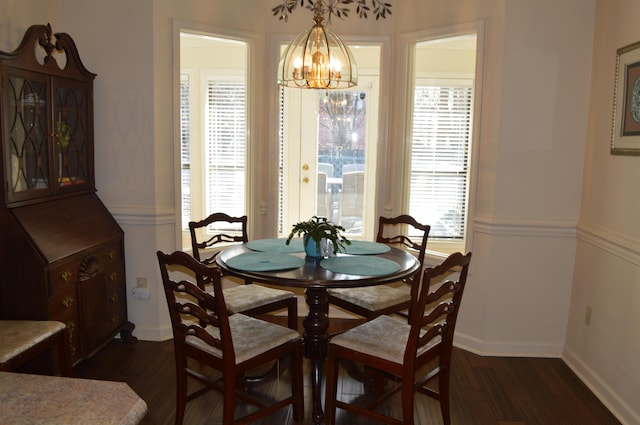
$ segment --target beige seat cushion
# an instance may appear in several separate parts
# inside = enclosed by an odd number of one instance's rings
[[[244,362],[244,361],[292,340],[298,339],[301,336],[294,330],[241,314],[235,314],[229,317],[229,321],[236,359],[236,364]],[[186,342],[212,354],[217,357],[221,357],[221,351],[207,344],[199,338],[192,336],[187,336]],[[210,327],[205,328],[214,338],[219,338],[219,333],[218,328]]]
[[[250,284],[246,285],[237,285],[226,288],[223,290],[225,301],[227,308],[230,312],[240,312],[266,304],[290,298],[295,296],[293,292],[265,287],[257,284]]]
[[[0,321],[0,364],[4,363],[17,356],[32,347],[65,328],[63,323],[56,321],[1,320]]]
[[[411,328],[405,319],[393,316],[389,316],[383,315],[361,325],[355,327],[347,331],[332,338],[330,343],[387,360],[399,364],[403,364],[405,351],[409,334]],[[441,341],[441,337],[437,336],[425,346],[420,348],[417,354],[420,355]],[[419,333],[423,335],[425,331],[423,330]]]
[[[329,289],[329,294],[337,298],[342,299],[351,303],[362,307],[370,311],[376,311],[404,302],[409,302],[411,299],[410,294],[406,288],[396,288],[385,285],[378,285],[378,286],[351,288],[341,288]]]

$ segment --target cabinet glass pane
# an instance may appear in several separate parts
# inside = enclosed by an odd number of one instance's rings
[[[54,131],[57,160],[57,182],[60,187],[79,184],[87,184],[89,180],[88,148],[89,144],[89,133],[87,113],[88,109],[88,92],[84,89],[65,87],[57,87],[55,91]]]
[[[6,119],[9,156],[9,180],[10,192],[16,193],[34,189],[44,189],[50,187],[49,176],[49,154],[47,142],[46,87],[44,82],[30,80],[14,76],[7,77],[8,90],[6,90],[8,103]]]

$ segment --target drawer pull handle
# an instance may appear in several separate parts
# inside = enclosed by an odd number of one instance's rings
[[[111,282],[116,281],[118,277],[118,273],[116,272],[110,272],[109,274],[109,278]]]
[[[70,332],[72,335],[76,325],[75,322],[76,321],[68,321],[66,324],[68,329],[69,329]]]
[[[62,300],[62,304],[66,307],[68,308],[72,306],[74,301],[74,300],[70,295]]]
[[[118,294],[112,294],[111,299],[114,303],[119,301],[119,297]]]
[[[119,315],[117,314],[115,314],[113,315],[111,320],[113,324],[117,324],[119,321]]]
[[[114,259],[116,256],[116,251],[113,249],[112,249],[108,252],[108,256],[110,259]]]
[[[70,271],[72,270],[67,269],[61,273],[61,279],[65,282],[70,282],[71,279],[73,275],[74,274]]]

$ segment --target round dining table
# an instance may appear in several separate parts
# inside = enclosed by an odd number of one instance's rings
[[[308,315],[303,319],[304,335],[304,354],[311,362],[312,418],[314,424],[322,423],[324,416],[321,399],[322,367],[327,354],[327,346],[329,339],[329,305],[327,293],[328,288],[342,288],[372,286],[395,282],[412,276],[419,270],[419,264],[416,258],[409,252],[383,244],[364,241],[352,241],[351,245],[345,246],[345,252],[335,254],[327,258],[318,258],[306,256],[300,240],[292,240],[288,246],[283,239],[263,239],[232,246],[221,251],[216,261],[224,274],[237,277],[241,279],[287,287],[304,288],[306,302],[309,308]]]

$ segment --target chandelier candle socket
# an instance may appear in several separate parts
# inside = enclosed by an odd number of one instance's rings
[[[357,68],[351,52],[337,34],[325,27],[324,9],[321,1],[316,1],[314,11],[313,28],[298,35],[283,54],[279,67],[279,84],[289,87],[317,89],[332,89],[354,87],[357,83]],[[342,70],[343,64],[345,69],[344,76]]]

